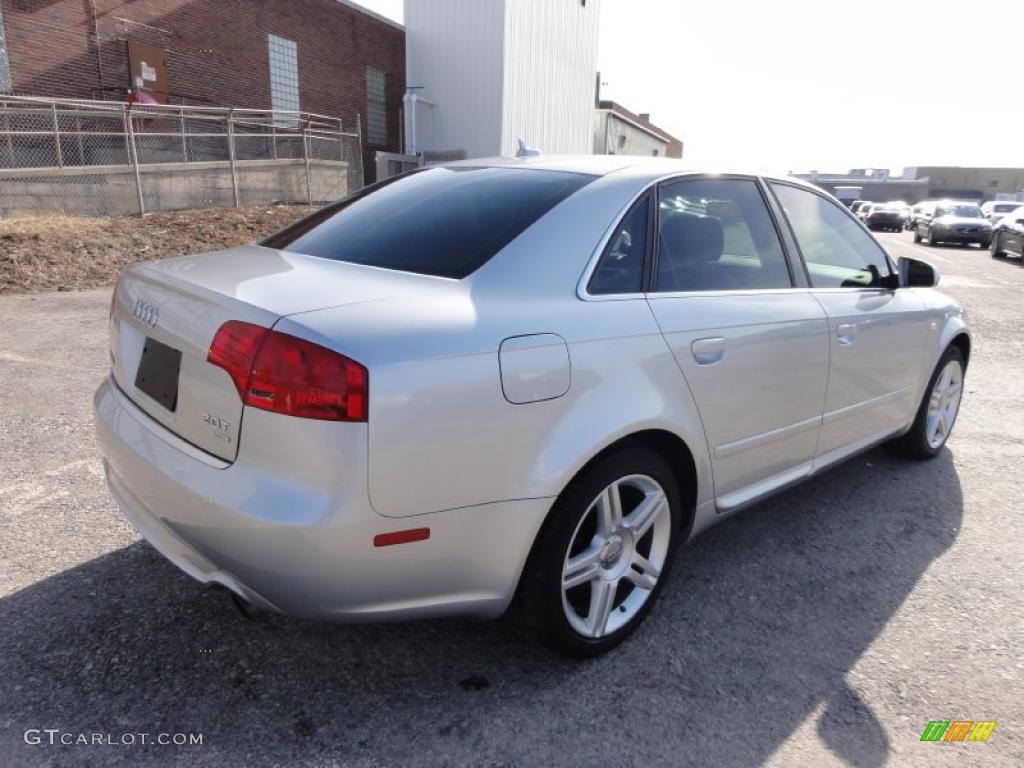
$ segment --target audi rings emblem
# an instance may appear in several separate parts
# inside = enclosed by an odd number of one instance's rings
[[[133,310],[133,316],[148,327],[153,327],[159,322],[159,309],[156,305],[141,299],[138,299],[135,304]]]

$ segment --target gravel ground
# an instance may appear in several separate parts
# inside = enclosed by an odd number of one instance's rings
[[[1024,458],[1023,268],[1017,260],[996,261],[977,249],[928,249],[945,274],[942,288],[966,303],[976,339],[961,417],[948,448],[932,463],[909,463],[875,450],[725,522],[686,549],[656,609],[631,641],[604,658],[575,664],[519,642],[502,622],[440,621],[402,625],[336,626],[275,617],[256,625],[238,618],[222,595],[206,590],[168,564],[122,522],[103,485],[91,425],[90,396],[107,368],[105,332],[108,292],[0,297],[0,685],[0,766],[27,765],[354,765],[857,766],[1024,766],[1024,596],[1022,492],[1016,471]],[[77,734],[202,733],[202,746],[58,746],[25,744],[24,731],[37,728]],[[988,743],[921,743],[921,731],[931,719],[998,720]],[[907,233],[883,237],[895,255],[915,255]]]

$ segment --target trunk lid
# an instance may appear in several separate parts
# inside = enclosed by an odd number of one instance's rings
[[[226,461],[235,460],[244,406],[229,372],[206,361],[216,331],[228,320],[238,320],[272,328],[282,316],[413,293],[437,279],[280,252],[252,245],[227,251],[135,265],[125,271],[117,287],[112,308],[110,334],[113,377],[122,391],[147,414],[186,441]]]

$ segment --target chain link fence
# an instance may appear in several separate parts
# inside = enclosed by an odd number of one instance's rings
[[[301,112],[41,99],[1,95],[0,100],[0,215],[59,213],[78,215],[117,215],[209,207],[221,207],[276,202],[325,203],[363,187],[362,144],[358,120],[355,132],[345,131],[339,119]]]

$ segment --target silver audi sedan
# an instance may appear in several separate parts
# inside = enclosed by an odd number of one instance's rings
[[[675,161],[616,157],[534,158],[456,164],[421,170],[368,187],[251,246],[140,264],[125,270],[113,295],[110,324],[112,372],[95,395],[96,423],[110,490],[129,521],[165,556],[199,581],[223,585],[249,606],[306,616],[363,622],[456,614],[495,617],[512,607],[523,626],[564,654],[593,656],[626,639],[653,606],[681,544],[736,511],[883,441],[905,455],[926,459],[941,451],[956,419],[971,344],[962,307],[934,289],[939,273],[925,261],[893,260],[843,205],[813,186],[788,178],[695,172]]]

